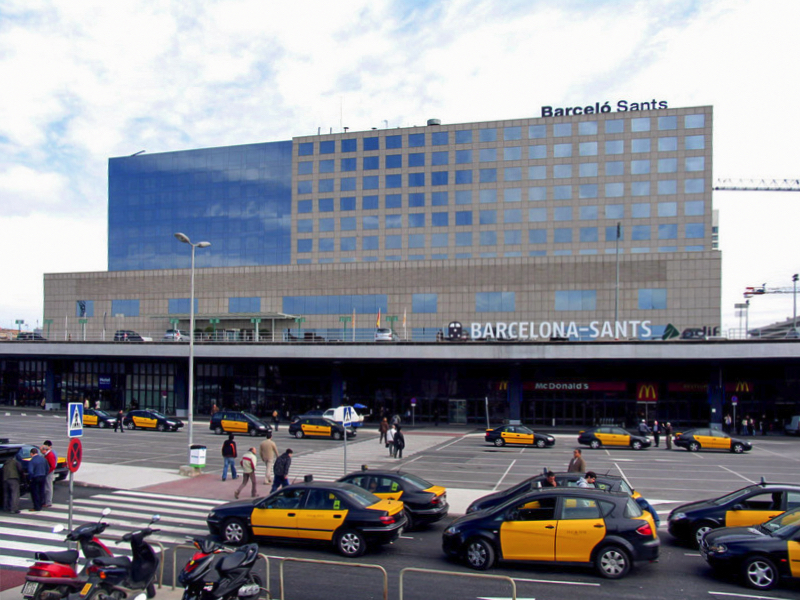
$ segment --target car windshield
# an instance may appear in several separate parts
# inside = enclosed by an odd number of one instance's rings
[[[620,491],[627,493],[629,495],[633,495],[634,491],[628,484],[625,480],[621,480],[620,483]]]
[[[109,417],[110,415],[104,411],[95,409],[94,412],[97,416],[105,417]]]
[[[716,499],[710,500],[710,502],[717,505],[721,505],[729,503],[735,501],[735,500],[744,496],[751,492],[751,488],[744,488],[729,494]]]
[[[793,528],[800,523],[800,508],[798,508],[787,512],[763,524],[762,527],[769,532],[778,536],[782,536],[780,530],[786,527],[791,527]]]
[[[252,413],[243,412],[242,414],[247,418],[255,421],[259,421],[260,423],[260,419],[257,417],[251,414]]]
[[[362,507],[367,507],[373,505],[382,501],[382,499],[374,494],[357,486],[355,486],[342,490],[338,490],[352,502]]]
[[[419,487],[424,490],[425,489],[432,487],[433,484],[415,475],[408,473],[403,473],[399,475],[401,479],[414,485]]]
[[[155,418],[167,419],[167,417],[161,413],[157,411],[151,411],[152,416],[157,417]]]

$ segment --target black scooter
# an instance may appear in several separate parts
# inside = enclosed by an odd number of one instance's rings
[[[69,595],[69,600],[100,600],[130,598],[137,600],[142,596],[152,598],[156,595],[155,580],[161,558],[144,539],[160,530],[149,527],[160,519],[160,515],[156,514],[152,518],[148,527],[125,534],[121,540],[131,542],[132,559],[125,556],[119,557],[99,557],[92,560],[87,570],[88,580],[79,593]]]
[[[223,547],[212,541],[195,539],[195,544],[201,551],[190,560],[179,575],[179,581],[185,588],[182,600],[215,600],[254,599],[259,596],[263,585],[260,577],[251,572],[258,558],[258,544],[243,545],[232,552],[223,551]]]

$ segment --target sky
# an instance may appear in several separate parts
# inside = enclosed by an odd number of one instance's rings
[[[107,271],[107,166],[108,157],[281,140],[318,132],[421,125],[433,117],[448,123],[539,117],[543,106],[576,106],[599,102],[666,100],[670,107],[714,105],[714,178],[799,179],[800,173],[796,139],[800,139],[797,24],[800,3],[774,0],[494,0],[330,0],[293,3],[262,0],[143,1],[138,2],[1,0],[0,17],[0,254],[3,258],[0,294],[0,328],[16,328],[20,319],[28,330],[41,324],[44,273]],[[800,221],[800,192],[714,192],[723,262],[722,333],[745,325],[733,310],[748,285],[792,290],[792,275],[800,270],[796,230]],[[750,328],[793,317],[792,293],[754,297],[749,313]]]

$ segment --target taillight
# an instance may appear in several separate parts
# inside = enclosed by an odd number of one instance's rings
[[[636,529],[637,533],[644,536],[653,536],[653,531],[649,523],[645,521],[645,523]]]
[[[432,504],[436,505],[441,503],[442,497],[440,496],[434,496],[431,500],[431,504]]]
[[[44,569],[41,569],[33,567],[28,570],[28,575],[38,577],[49,577],[51,576],[50,572]]]
[[[88,571],[89,573],[94,574],[98,573],[100,570],[100,569],[97,565],[93,564],[89,566]]]
[[[394,516],[388,515],[383,515],[385,516],[380,516],[379,518],[382,524],[386,525],[390,525],[395,523],[396,521]]]

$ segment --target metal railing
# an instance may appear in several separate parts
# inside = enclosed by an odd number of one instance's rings
[[[434,575],[440,575],[454,577],[463,577],[481,579],[499,580],[507,582],[511,585],[512,593],[511,600],[516,600],[517,596],[516,583],[512,578],[506,576],[496,575],[457,572],[418,568],[405,568],[400,571],[399,584],[399,600],[404,600],[404,578],[406,573],[422,573]]]
[[[285,600],[284,592],[285,588],[284,581],[284,566],[286,562],[293,562],[328,565],[332,566],[343,567],[364,568],[368,569],[379,570],[383,576],[383,600],[388,600],[388,575],[386,571],[382,566],[362,563],[354,563],[339,561],[331,561],[311,559],[306,559],[286,557],[280,559],[280,565],[279,569],[280,577],[280,600]]]

